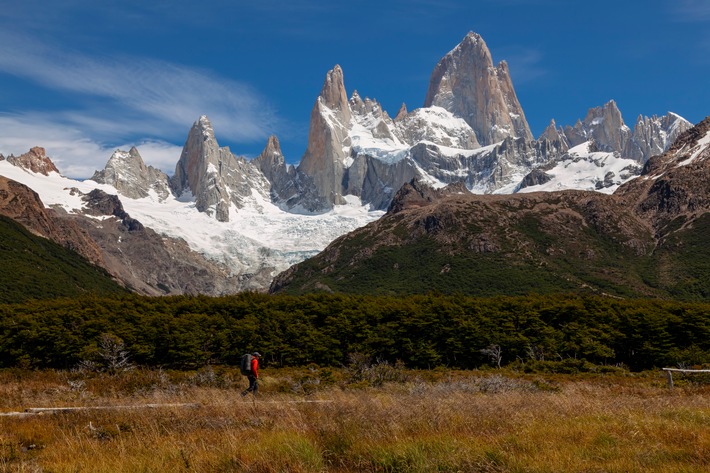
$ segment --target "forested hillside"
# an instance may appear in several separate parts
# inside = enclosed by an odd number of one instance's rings
[[[0,216],[0,303],[19,302],[31,299],[45,299],[75,296],[88,293],[103,295],[127,292],[119,284],[112,280],[106,271],[93,265],[77,254],[47,239],[33,235],[21,225],[8,217]]]

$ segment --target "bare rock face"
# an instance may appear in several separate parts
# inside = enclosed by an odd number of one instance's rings
[[[546,141],[552,144],[556,144],[561,151],[563,152],[567,151],[570,147],[568,140],[565,134],[561,132],[561,129],[558,129],[556,123],[554,119],[552,119],[549,125],[543,132],[538,139],[538,141]]]
[[[540,185],[550,181],[552,179],[544,170],[540,169],[534,169],[523,179],[519,185],[519,189],[521,189],[532,186]]]
[[[615,102],[611,100],[602,107],[596,107],[589,110],[584,120],[578,120],[574,127],[568,126],[558,132],[563,135],[571,147],[593,140],[597,144],[599,151],[610,152],[618,152],[622,158],[631,159],[643,164],[652,156],[663,153],[681,133],[692,127],[689,122],[676,114],[670,113],[662,117],[653,116],[652,118],[639,116],[633,131],[625,124],[622,115]]]
[[[578,121],[574,127],[566,127],[565,131],[571,147],[573,147],[593,139],[598,146],[600,151],[619,151],[623,157],[632,135],[631,130],[625,125],[621,113],[613,99],[603,106],[590,109],[587,114],[584,121]]]
[[[334,204],[341,204],[345,203],[341,193],[341,184],[345,169],[345,163],[349,155],[346,150],[350,145],[348,133],[351,121],[351,113],[344,85],[343,70],[337,65],[327,75],[320,94],[312,110],[307,148],[297,170],[311,179],[315,187],[320,205],[325,209],[330,208]]]
[[[46,176],[51,172],[60,173],[50,158],[47,157],[45,149],[41,147],[32,147],[29,152],[17,157],[11,155],[6,160],[16,166],[21,167],[35,173],[42,174]]]
[[[171,181],[171,188],[178,197],[189,192],[195,199],[197,209],[215,217],[219,221],[229,221],[230,208],[243,208],[246,200],[250,198],[253,189],[268,197],[269,183],[255,166],[250,165],[245,159],[234,156],[227,147],[220,148],[215,138],[213,128],[207,117],[203,116],[193,124],[176,167],[176,171]]]
[[[655,115],[649,118],[639,115],[633,132],[632,143],[627,149],[628,157],[644,163],[653,156],[659,155],[665,152],[679,137],[684,132],[691,128],[692,124],[678,115],[671,113],[659,117]]]
[[[415,178],[401,187],[396,194],[388,210],[388,214],[394,214],[402,211],[408,209],[423,207],[443,198],[444,196],[457,194],[466,195],[471,194],[462,182],[452,184],[440,189],[435,189],[427,185],[417,178]]]
[[[96,216],[112,216],[118,218],[128,231],[139,231],[144,229],[143,225],[137,220],[130,217],[124,209],[119,197],[115,195],[110,195],[103,191],[95,188],[94,190],[83,196],[82,199],[85,203],[84,214]]]
[[[135,199],[147,197],[151,190],[155,191],[162,201],[170,195],[169,178],[165,173],[151,166],[146,165],[136,148],[132,147],[128,153],[117,149],[107,163],[104,170],[95,172],[91,179],[96,182],[111,185],[122,195]]]
[[[287,165],[276,136],[270,136],[268,140],[265,148],[259,156],[252,161],[252,162],[262,173],[271,185],[270,189],[272,202],[287,204],[294,199],[298,198],[300,190],[297,180],[296,169],[292,166]]]
[[[405,102],[404,104],[403,102],[399,110],[394,119],[395,123],[407,116],[408,112]]]
[[[499,142],[508,137],[519,137],[529,141],[533,139],[524,114],[513,88],[507,64],[502,62],[494,68],[489,49],[479,34],[470,32],[457,47],[446,55],[437,65],[433,71],[425,101],[424,107],[439,106],[464,119],[475,132],[479,143],[487,145]]]

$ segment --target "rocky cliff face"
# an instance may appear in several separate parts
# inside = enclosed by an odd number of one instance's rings
[[[295,167],[286,164],[277,136],[270,136],[268,140],[265,148],[259,156],[252,161],[252,162],[263,175],[270,185],[271,200],[277,203],[284,203],[288,207],[290,202],[297,200],[301,192]]]
[[[346,152],[350,145],[348,133],[351,121],[351,113],[345,89],[342,69],[336,65],[334,69],[328,72],[320,94],[312,110],[307,148],[298,167],[298,171],[306,175],[311,179],[316,191],[318,208],[313,208],[314,211],[323,210],[335,205],[344,203],[341,184],[346,166],[346,159],[350,157]]]
[[[461,43],[444,57],[436,66],[432,74],[424,105],[426,107],[439,106],[464,119],[475,132],[479,143],[487,145],[499,142],[508,137],[519,137],[529,141],[533,139],[524,114],[513,88],[507,64],[503,62],[494,67],[489,49],[481,36],[471,31]]]
[[[688,121],[673,113],[669,113],[660,117],[656,116],[648,117],[638,116],[632,137],[632,143],[627,147],[628,153],[628,158],[644,163],[654,156],[664,153],[678,138],[683,133],[693,126]]]
[[[621,158],[632,159],[643,164],[651,157],[664,152],[682,132],[692,127],[688,121],[677,115],[670,113],[662,117],[653,116],[652,118],[639,116],[633,131],[625,124],[622,115],[613,99],[603,106],[590,109],[584,120],[578,120],[574,126],[567,126],[558,131],[570,148],[591,140],[595,142],[600,151],[617,152]],[[549,137],[551,132],[548,128],[542,136]]]
[[[189,133],[180,158],[176,166],[175,173],[171,181],[172,190],[178,197],[188,193],[194,197],[198,210],[214,216],[217,220],[225,222],[230,219],[230,208],[241,209],[251,197],[253,190],[269,198],[269,184],[262,173],[243,158],[237,157],[227,148],[220,148],[215,137],[213,128],[207,117],[203,116],[193,124]]]
[[[46,176],[53,172],[59,174],[58,170],[54,164],[46,155],[45,149],[41,147],[32,147],[29,152],[16,157],[12,155],[6,158],[8,162],[20,167],[24,168],[32,172],[42,174]]]
[[[117,150],[113,153],[103,170],[95,172],[91,179],[96,182],[113,186],[124,196],[135,199],[147,197],[152,190],[163,200],[171,194],[168,176],[161,171],[145,164],[137,149],[133,147],[127,152]]]

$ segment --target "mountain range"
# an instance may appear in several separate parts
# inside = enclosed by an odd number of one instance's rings
[[[485,295],[573,292],[590,292],[621,297],[654,297],[705,300],[710,297],[710,252],[707,236],[710,230],[710,117],[680,136],[668,151],[649,160],[644,167],[641,176],[624,184],[612,194],[575,190],[497,195],[474,195],[458,183],[437,190],[416,179],[400,188],[385,216],[377,221],[337,239],[318,255],[294,266],[276,277],[270,291],[296,294],[313,291],[399,294],[431,291]]]
[[[601,194],[615,194],[637,179],[652,156],[663,153],[693,125],[676,114],[637,118],[633,130],[626,125],[614,100],[589,110],[585,118],[570,126],[558,127],[554,121],[534,140],[515,92],[506,62],[494,66],[489,49],[479,34],[470,33],[434,67],[423,107],[410,111],[403,105],[393,119],[377,102],[354,91],[348,99],[343,71],[338,65],[328,72],[311,114],[307,148],[297,166],[287,164],[276,136],[270,137],[261,155],[251,160],[233,154],[229,148],[219,146],[211,122],[203,115],[191,127],[172,176],[145,164],[137,149],[114,152],[103,169],[84,182],[64,178],[39,146],[20,156],[0,157],[0,174],[37,192],[49,223],[63,231],[50,231],[25,218],[24,226],[73,250],[102,267],[129,289],[149,295],[195,293],[215,295],[267,288],[276,274],[320,252],[333,240],[379,218],[403,205],[401,192],[425,195],[424,184],[435,190],[453,186],[458,195],[484,194],[480,202],[543,202],[542,194],[514,198],[508,194],[571,189],[596,192],[588,194],[591,202]],[[0,213],[16,219],[23,214],[22,201],[8,196]],[[503,242],[483,239],[474,247],[500,248]],[[285,286],[285,278],[279,278],[276,287]],[[638,234],[631,240],[647,242]]]

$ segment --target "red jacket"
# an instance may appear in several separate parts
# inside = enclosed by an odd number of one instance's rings
[[[257,357],[253,357],[251,361],[251,371],[253,375],[254,376],[258,378],[258,363],[259,365],[258,359]]]

